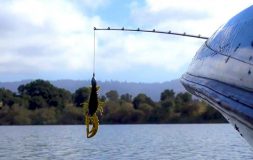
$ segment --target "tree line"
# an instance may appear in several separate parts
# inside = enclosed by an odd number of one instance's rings
[[[16,93],[4,88],[0,88],[0,125],[36,125],[59,124],[84,124],[84,116],[82,103],[88,101],[90,92],[90,87],[83,87],[78,89],[73,93],[61,88],[58,88],[52,85],[49,81],[41,80],[36,80],[27,84],[18,86],[18,92]],[[144,124],[149,123],[153,124],[162,123],[222,123],[227,121],[217,111],[204,102],[193,98],[188,92],[175,94],[173,90],[166,89],[161,93],[159,102],[152,101],[152,99],[143,93],[141,93],[134,97],[128,93],[120,95],[116,90],[112,90],[103,95],[99,96],[99,100],[105,102],[103,116],[99,115],[100,123],[105,124]]]

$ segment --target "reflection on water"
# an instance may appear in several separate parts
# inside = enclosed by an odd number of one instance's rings
[[[192,124],[188,125],[105,125],[101,126],[99,132],[93,139],[85,139],[85,126],[0,126],[0,159],[76,159],[83,159],[87,160],[92,159],[182,159],[186,160],[213,159],[240,159],[244,160],[249,159],[253,159],[253,150],[239,134],[228,124]]]

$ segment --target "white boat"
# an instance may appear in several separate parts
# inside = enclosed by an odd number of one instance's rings
[[[253,146],[253,5],[236,15],[214,33],[214,35],[207,40],[197,52],[190,65],[188,70],[181,78],[182,83],[189,92],[205,100],[222,114],[234,127],[239,133],[243,137],[248,141],[251,146]]]

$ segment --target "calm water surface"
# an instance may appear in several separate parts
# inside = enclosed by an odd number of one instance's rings
[[[45,159],[66,159],[79,160],[83,159],[87,160],[100,159],[111,160],[126,159],[159,159],[208,160],[214,159],[221,160],[240,160],[249,160],[253,159],[253,150],[239,134],[228,124],[192,124],[188,125],[105,125],[101,126],[99,131],[95,138],[89,139],[85,139],[85,130],[84,126],[0,126],[0,159],[9,159],[13,160],[18,159],[26,159],[30,160]]]

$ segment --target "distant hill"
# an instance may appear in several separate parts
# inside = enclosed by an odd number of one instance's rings
[[[159,100],[161,92],[165,90],[166,89],[172,89],[177,93],[181,92],[185,92],[185,90],[181,83],[179,79],[161,83],[140,83],[128,82],[110,81],[106,81],[104,82],[98,81],[98,85],[101,86],[100,95],[105,95],[105,93],[111,90],[117,90],[120,95],[126,93],[128,93],[134,96],[135,96],[140,93],[144,93],[148,96],[152,98],[154,101]],[[76,89],[86,86],[86,87],[90,86],[90,81],[86,80],[83,81],[79,80],[58,80],[54,81],[50,81],[54,86],[68,90],[71,92],[75,92]],[[22,80],[24,81],[10,82],[0,82],[0,88],[5,88],[10,90],[14,92],[17,92],[17,88],[22,84],[26,84],[32,81],[33,80]]]

